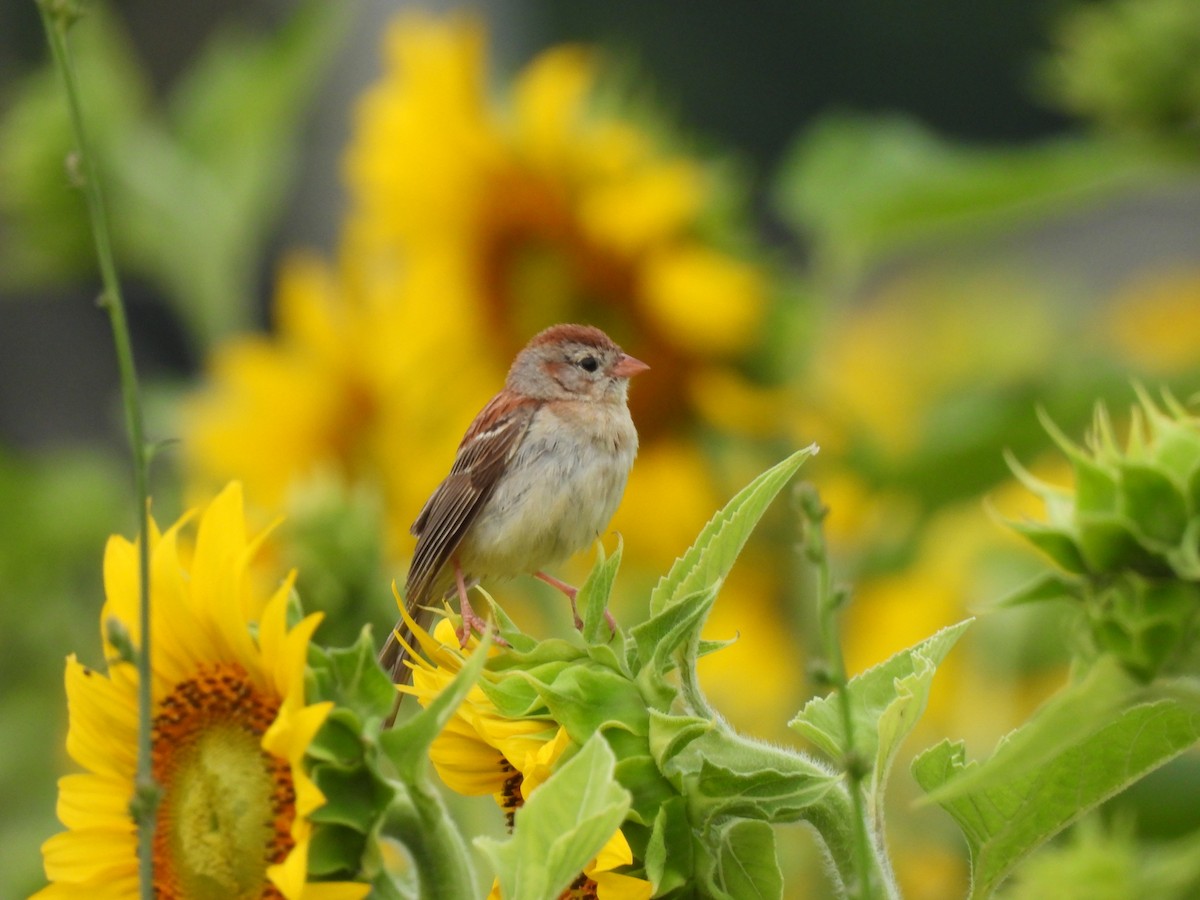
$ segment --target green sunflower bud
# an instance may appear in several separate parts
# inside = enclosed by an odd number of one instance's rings
[[[1010,459],[1016,475],[1043,499],[1048,517],[1046,523],[1013,523],[1013,527],[1069,574],[1044,578],[1018,592],[1011,600],[1025,602],[1066,596],[1081,603],[1095,650],[1114,655],[1134,675],[1147,681],[1178,662],[1176,658],[1200,608],[1200,422],[1169,395],[1165,395],[1162,408],[1139,389],[1139,405],[1132,410],[1128,441],[1121,448],[1106,410],[1099,408],[1085,447],[1075,444],[1044,417],[1045,427],[1069,459],[1076,480],[1073,493],[1043,484]]]
[[[1151,579],[1128,572],[1110,584],[1091,593],[1086,607],[1093,635],[1098,648],[1119,658],[1130,673],[1146,680],[1151,679],[1170,662],[1179,649],[1182,640],[1190,631],[1200,606],[1200,585],[1175,580]]]

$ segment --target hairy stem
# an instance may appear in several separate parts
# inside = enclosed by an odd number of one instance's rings
[[[833,584],[823,527],[826,511],[814,487],[806,484],[801,487],[800,499],[805,518],[804,550],[807,558],[817,571],[816,599],[819,638],[823,664],[821,679],[837,693],[845,741],[840,762],[845,773],[852,812],[853,829],[850,842],[858,877],[846,885],[848,893],[864,900],[871,900],[879,893],[871,874],[880,867],[869,829],[864,789],[869,763],[856,747],[852,699],[847,689],[848,681],[841,644],[838,614],[848,599],[847,591]]]
[[[861,851],[861,842],[868,833],[862,801],[854,802],[854,785],[847,784],[829,792],[820,801],[806,810],[804,820],[816,830],[819,835],[846,896],[876,900],[899,900],[900,895],[888,860],[882,847],[877,845],[864,856]]]
[[[400,839],[408,850],[418,874],[421,897],[427,900],[458,900],[465,897],[479,896],[468,846],[455,826],[438,793],[429,783],[422,779],[405,785],[410,796],[391,805],[386,831]]]
[[[679,667],[681,691],[690,712],[694,715],[709,719],[722,728],[728,730],[728,726],[725,721],[709,703],[700,686],[696,663],[698,656],[697,649],[695,645],[680,661]],[[698,634],[694,643],[698,644],[699,639]]]
[[[37,0],[55,64],[63,81],[77,151],[68,161],[68,170],[82,191],[86,201],[102,283],[100,302],[109,315],[117,359],[127,432],[132,454],[135,493],[139,520],[139,623],[140,645],[137,652],[139,720],[135,795],[130,806],[138,829],[139,885],[142,898],[153,898],[153,840],[157,795],[151,767],[151,611],[149,577],[149,533],[148,450],[144,436],[144,423],[135,364],[96,161],[85,128],[77,76],[68,41],[68,31],[79,14],[75,4],[69,0]]]

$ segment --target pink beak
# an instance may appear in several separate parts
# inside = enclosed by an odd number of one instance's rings
[[[649,370],[650,368],[647,364],[633,357],[623,353],[620,358],[610,371],[610,374],[617,377],[628,378]]]

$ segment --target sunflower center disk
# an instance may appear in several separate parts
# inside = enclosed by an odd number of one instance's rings
[[[163,790],[155,838],[156,885],[158,897],[234,900],[277,895],[265,874],[268,866],[283,859],[291,847],[290,826],[294,813],[294,793],[288,763],[261,750],[261,736],[278,711],[278,700],[264,696],[249,683],[240,667],[220,666],[180,684],[163,701],[154,726],[154,774]]]

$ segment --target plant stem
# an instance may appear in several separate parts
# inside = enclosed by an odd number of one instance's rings
[[[126,427],[132,455],[135,494],[139,520],[139,649],[136,655],[139,707],[136,786],[130,807],[138,829],[138,846],[140,895],[147,900],[153,898],[153,842],[157,797],[152,770],[151,621],[149,543],[148,449],[144,437],[144,419],[139,393],[136,369],[108,224],[107,214],[95,159],[87,139],[77,79],[66,33],[80,13],[71,0],[36,0],[55,62],[63,81],[77,150],[68,167],[82,189],[87,205],[103,289],[99,302],[109,314],[119,372]]]
[[[825,846],[831,863],[845,889],[846,895],[854,897],[869,897],[873,900],[899,900],[900,896],[889,863],[881,848],[862,856],[860,839],[866,832],[866,823],[863,817],[863,804],[853,799],[854,786],[846,783],[826,793],[819,802],[806,809],[804,819],[816,830]],[[852,853],[846,852],[851,846],[857,849]]]
[[[389,810],[386,831],[397,836],[409,851],[419,877],[420,896],[426,900],[454,900],[479,895],[469,849],[453,822],[439,794],[426,780],[421,779],[405,785],[409,796],[393,803]]]
[[[723,729],[730,730],[728,724],[709,703],[700,686],[696,663],[698,655],[695,645],[679,664],[680,684],[681,690],[691,714],[711,720]],[[698,634],[695,641],[698,645]]]
[[[840,637],[838,614],[847,600],[846,591],[833,585],[822,521],[827,512],[813,486],[803,485],[801,491],[801,504],[805,514],[806,524],[804,548],[808,559],[815,567],[817,576],[816,598],[819,637],[824,664],[823,678],[837,693],[845,741],[841,763],[846,774],[849,796],[853,809],[854,832],[852,837],[857,873],[857,895],[864,900],[870,900],[881,886],[873,886],[871,875],[877,868],[868,822],[863,785],[869,764],[861,755],[856,746],[852,699],[847,688],[848,683]]]

